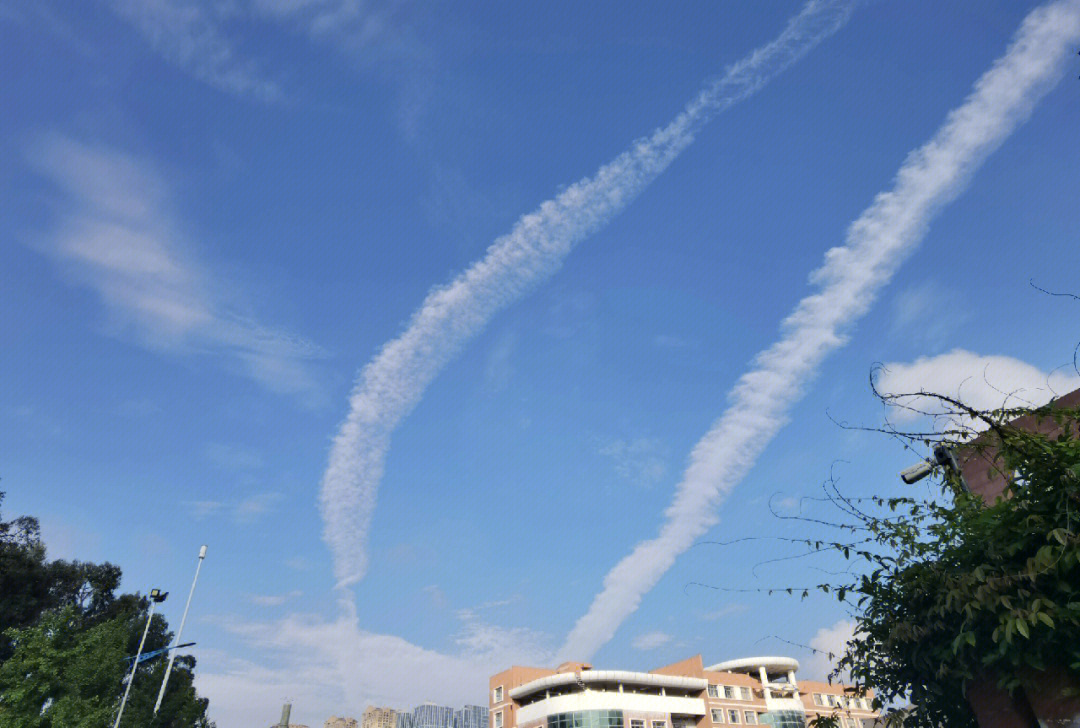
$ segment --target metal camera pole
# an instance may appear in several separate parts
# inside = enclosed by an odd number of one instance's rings
[[[181,621],[173,642],[174,649],[170,650],[169,660],[153,711],[155,717],[160,707],[164,697],[177,652],[176,648],[179,644],[188,613],[201,566],[206,555],[207,545],[201,545],[195,575],[189,593]]]
[[[168,594],[167,592],[162,592],[158,589],[151,589],[150,594],[151,604],[145,627],[133,663],[132,669],[119,709],[113,728],[118,728],[133,682],[140,660],[139,660],[145,643],[155,610],[157,604],[164,601]]]

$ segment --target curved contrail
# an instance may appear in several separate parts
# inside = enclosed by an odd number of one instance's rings
[[[434,289],[413,316],[404,333],[386,344],[361,372],[351,394],[349,412],[333,442],[327,468],[322,479],[321,510],[325,524],[324,537],[331,548],[338,587],[357,582],[367,570],[366,541],[391,433],[418,401],[438,372],[496,313],[556,271],[573,246],[603,226],[649,184],[693,141],[697,132],[710,118],[749,96],[844,25],[855,4],[854,0],[809,0],[778,37],[729,67],[720,77],[706,86],[670,124],[634,142],[628,150],[519,220],[510,233],[494,241],[485,256],[445,286]]]
[[[878,292],[923,238],[933,216],[960,193],[978,167],[1022,122],[1063,73],[1063,63],[1080,34],[1080,0],[1062,0],[1037,8],[1026,17],[1004,55],[979,79],[963,104],[952,111],[930,142],[912,152],[902,164],[892,189],[877,196],[871,206],[849,226],[845,244],[827,251],[824,265],[811,276],[821,290],[802,299],[783,323],[781,339],[756,357],[756,366],[741,377],[730,394],[731,405],[695,447],[658,537],[640,543],[606,575],[601,591],[567,637],[558,655],[562,659],[588,659],[609,639],[681,554],[718,521],[715,510],[721,499],[749,472],[756,460],[786,420],[789,411],[826,355],[845,343],[844,331],[868,310]]]

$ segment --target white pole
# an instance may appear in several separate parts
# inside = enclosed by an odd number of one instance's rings
[[[143,648],[157,603],[152,597],[151,600],[151,605],[145,628],[135,657],[132,669],[113,728],[118,728],[133,682]]]
[[[176,646],[179,645],[182,633],[187,617],[195,587],[203,561],[206,555],[207,545],[202,545],[200,549],[198,559],[196,571],[189,593],[181,621],[174,640],[173,648],[169,650],[169,658],[167,667],[157,698],[152,715],[156,715],[162,703],[176,655]]]

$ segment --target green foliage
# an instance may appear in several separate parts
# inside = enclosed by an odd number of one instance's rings
[[[87,629],[76,609],[70,605],[58,611],[46,613],[35,625],[22,630],[12,629],[7,632],[14,646],[13,655],[0,666],[0,725],[12,728],[101,728],[114,719],[123,675],[127,636],[126,624],[119,620],[107,621]]]
[[[973,717],[963,697],[967,685],[977,679],[991,679],[1007,690],[1016,691],[1029,676],[1051,668],[1080,675],[1080,440],[1077,436],[1078,409],[1051,409],[975,412],[942,397],[960,415],[981,419],[989,428],[981,438],[964,446],[1011,476],[1005,496],[989,505],[961,488],[958,474],[946,473],[942,485],[951,498],[873,498],[873,514],[844,500],[844,511],[857,517],[850,530],[868,536],[856,543],[830,542],[818,545],[862,565],[854,582],[819,586],[856,609],[856,635],[839,661],[839,672],[847,671],[856,687],[875,689],[878,702],[911,701],[913,708],[904,715],[904,726],[973,726]],[[1023,414],[1056,420],[1062,433],[1052,437],[1006,424]]]
[[[116,594],[122,572],[115,565],[62,560],[48,561],[36,519],[24,517],[7,522],[0,520],[0,728],[104,728],[114,721],[130,666],[124,659],[135,654],[146,623],[149,601],[137,594]],[[176,659],[165,698],[157,716],[153,716],[153,706],[163,677],[166,660],[160,657],[140,664],[134,679],[121,728],[212,728],[206,717],[207,699],[199,698],[193,687],[194,657],[180,656]],[[155,614],[143,649],[147,652],[166,647],[173,637],[163,616]]]

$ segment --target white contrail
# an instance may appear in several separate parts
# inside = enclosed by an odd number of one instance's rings
[[[848,229],[845,244],[827,251],[824,265],[811,276],[821,290],[802,299],[783,323],[781,339],[756,357],[755,366],[740,379],[730,394],[731,405],[695,447],[658,537],[640,543],[606,575],[601,591],[567,637],[558,655],[563,659],[589,659],[599,647],[606,643],[683,551],[718,521],[715,510],[721,500],[748,472],[775,433],[785,424],[788,412],[825,356],[845,342],[843,331],[869,309],[877,293],[924,236],[933,215],[962,191],[973,173],[1021,122],[1027,119],[1036,102],[1059,80],[1070,45],[1080,37],[1080,0],[1061,0],[1038,8],[1026,17],[1005,54],[978,80],[965,102],[951,113],[931,140],[908,156],[898,173],[892,190],[878,195],[872,204]]]
[[[777,38],[726,69],[723,75],[706,86],[670,124],[639,140],[590,178],[581,180],[518,221],[510,233],[494,241],[485,256],[445,286],[432,290],[401,335],[388,343],[362,371],[350,396],[350,411],[334,441],[322,483],[321,508],[325,524],[324,536],[335,556],[335,573],[340,587],[358,581],[368,566],[364,548],[391,432],[416,403],[439,371],[497,312],[556,271],[573,246],[604,225],[650,183],[693,141],[696,133],[712,116],[749,96],[837,30],[849,18],[855,0],[809,0]]]

